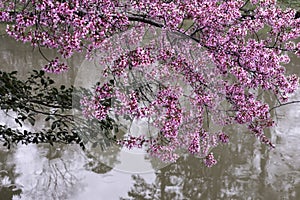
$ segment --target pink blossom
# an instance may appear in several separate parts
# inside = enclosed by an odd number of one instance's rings
[[[286,102],[298,87],[299,79],[296,75],[286,75],[285,64],[289,63],[291,52],[300,57],[300,43],[293,42],[300,36],[299,19],[295,19],[295,9],[281,9],[274,0],[252,0],[248,2],[250,11],[243,0],[228,0],[224,1],[206,0],[163,1],[155,0],[133,0],[129,1],[89,0],[56,1],[50,0],[13,1],[1,0],[0,4],[0,21],[8,24],[6,30],[7,34],[19,41],[29,43],[35,48],[48,48],[57,50],[60,58],[49,59],[49,63],[43,68],[48,73],[62,73],[70,68],[59,60],[71,58],[75,53],[85,53],[88,58],[97,50],[103,50],[108,55],[99,61],[101,65],[106,65],[103,77],[112,78],[118,83],[105,82],[95,87],[92,95],[83,97],[81,101],[84,117],[102,120],[113,114],[125,115],[131,119],[145,119],[158,130],[157,136],[152,138],[145,137],[146,133],[136,137],[130,135],[118,140],[118,144],[128,148],[140,148],[147,145],[149,154],[165,161],[175,162],[179,156],[176,151],[183,148],[192,154],[204,158],[204,164],[210,167],[217,163],[211,150],[220,143],[228,143],[230,137],[223,132],[211,133],[209,122],[220,125],[241,124],[249,128],[256,137],[266,144],[274,146],[264,134],[264,130],[274,125],[269,106],[257,96],[258,91],[268,92],[275,95],[280,103]],[[145,45],[147,31],[155,36],[160,35],[161,40]],[[119,41],[127,40],[128,49],[124,50],[122,45],[115,45],[110,42],[110,37],[115,37]],[[257,33],[265,27],[270,29],[263,38]],[[117,33],[130,32],[130,37],[123,37]],[[186,22],[191,22],[191,27],[185,26]],[[168,36],[173,32],[173,38]],[[159,32],[154,27],[159,28]]]
[[[212,167],[213,165],[217,164],[217,161],[214,157],[213,153],[209,153],[204,159],[204,164],[208,167]]]

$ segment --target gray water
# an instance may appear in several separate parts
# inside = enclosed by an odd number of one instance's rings
[[[114,156],[106,155],[100,152],[83,152],[78,146],[68,145],[32,145],[24,146],[20,145],[9,150],[4,147],[0,146],[0,200],[19,199],[29,200],[33,199],[92,200],[106,200],[123,198],[136,199],[189,199],[193,200],[202,199],[273,199],[300,199],[300,103],[281,107],[276,110],[278,124],[267,132],[277,149],[271,150],[259,142],[244,128],[235,126],[227,128],[231,140],[229,145],[223,145],[216,148],[214,152],[219,164],[211,168],[204,167],[201,159],[191,157],[182,157],[177,162],[157,171],[150,170],[146,173],[135,174],[122,171],[120,166],[126,164],[125,151],[113,152]],[[37,52],[30,47],[3,36],[0,40],[0,70],[12,71],[17,70],[23,78],[32,68],[39,69],[47,62]],[[83,57],[78,55],[68,63],[74,67],[69,71],[61,75],[53,76],[60,84],[72,85],[80,67],[84,62]],[[287,71],[300,74],[299,69],[299,59],[294,58]],[[16,127],[12,120],[2,112],[0,123]],[[300,100],[300,89],[291,99]],[[44,51],[47,56],[55,56],[54,51]],[[106,167],[103,163],[109,163],[113,168]],[[143,164],[147,167],[152,166],[147,163]]]

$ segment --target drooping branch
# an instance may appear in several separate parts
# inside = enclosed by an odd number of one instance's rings
[[[136,15],[129,15],[128,18],[129,21],[137,22],[141,22],[147,24],[160,28],[164,27],[164,25],[160,23],[156,22],[155,21],[142,16]]]
[[[270,112],[275,109],[288,105],[300,103],[300,101],[290,101],[285,103],[281,103],[278,105],[273,107],[269,110]]]

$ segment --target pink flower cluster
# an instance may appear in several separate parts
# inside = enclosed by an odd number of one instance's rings
[[[106,107],[102,105],[104,99],[114,97],[116,100],[113,107],[108,108],[115,113],[121,115],[125,114],[137,119],[145,118],[152,119],[153,125],[159,129],[159,133],[157,138],[147,139],[145,135],[135,137],[130,135],[117,143],[128,148],[140,148],[144,145],[148,145],[148,151],[150,155],[157,157],[165,161],[175,160],[180,156],[174,152],[179,149],[187,149],[192,154],[204,158],[207,166],[215,165],[216,161],[210,151],[220,143],[229,143],[229,137],[226,133],[220,132],[215,134],[207,132],[203,127],[204,125],[203,117],[205,109],[215,109],[216,104],[212,96],[219,96],[226,99],[231,105],[230,112],[235,115],[234,120],[240,124],[247,124],[250,130],[263,142],[273,147],[273,145],[270,141],[263,133],[263,129],[273,125],[273,121],[269,112],[269,106],[258,101],[254,94],[245,91],[245,86],[242,82],[233,84],[225,79],[221,81],[225,87],[219,89],[217,95],[215,94],[216,90],[211,83],[207,82],[206,77],[199,69],[179,55],[168,49],[163,50],[156,54],[150,54],[151,48],[144,48],[139,47],[138,51],[134,50],[125,55],[120,55],[121,58],[127,60],[128,65],[121,64],[120,59],[113,63],[112,68],[107,68],[113,75],[119,77],[119,84],[125,84],[122,86],[113,85],[113,90],[106,89],[106,85],[97,88],[96,93],[97,95],[91,99],[101,99],[102,101],[83,101],[82,104],[86,107],[85,112],[86,116],[96,117],[98,119],[104,119],[106,115],[109,115],[109,111]],[[129,82],[133,77],[137,78],[138,73],[147,65],[151,64],[155,60],[161,61],[162,66],[157,66],[148,72],[144,70],[144,75],[143,79],[150,81],[152,77],[149,80],[148,74],[155,74],[157,82],[166,76],[173,77],[174,82],[182,81],[186,84],[191,86],[191,90],[188,94],[184,94],[180,85],[175,86],[171,86],[171,82],[166,85],[159,83],[161,88],[156,91],[151,101],[144,104],[140,97],[141,93],[136,90],[135,92],[122,89],[124,87],[134,87],[135,84]],[[133,66],[128,63],[136,58],[146,59]],[[189,102],[190,110],[182,109],[183,102],[182,99]],[[168,69],[162,71],[160,67]]]
[[[198,133],[192,140],[190,145],[188,149],[190,153],[191,152],[193,154],[199,153],[200,151],[200,137]]]
[[[197,68],[175,52],[167,48],[165,50],[155,51],[151,56],[145,56],[145,53],[153,49],[147,47],[143,48],[139,47],[138,51],[134,50],[125,55],[123,54],[119,56],[128,63],[137,58],[144,58],[144,62],[141,61],[133,67],[130,64],[126,65],[122,65],[119,58],[116,62],[112,62],[112,66],[106,69],[106,73],[111,72],[114,76],[119,77],[118,82],[119,85],[114,85],[113,90],[107,98],[115,97],[114,106],[110,108],[113,114],[130,116],[131,119],[138,119],[147,118],[152,124],[159,131],[156,137],[147,138],[146,134],[135,137],[130,134],[122,140],[118,140],[118,144],[128,148],[147,146],[149,154],[165,161],[175,161],[179,156],[175,151],[188,148],[189,152],[200,157],[206,157],[213,146],[217,146],[219,142],[228,142],[228,136],[221,133],[220,140],[216,134],[210,134],[203,129],[202,112],[204,105],[213,105],[213,100],[209,96],[213,91],[208,91],[205,98],[205,88],[209,90],[209,87],[203,83],[206,80],[201,75],[199,68],[203,66],[203,70],[209,70],[202,65]],[[136,82],[129,82],[134,78],[139,82],[146,82],[155,85],[152,96],[150,95],[148,100],[141,100],[143,94],[136,90],[134,92],[124,88],[131,87],[135,88]],[[181,87],[173,83],[181,80],[185,84],[192,85],[192,93],[188,95],[183,92]],[[198,109],[182,110],[182,104],[185,101],[189,102],[190,106],[196,106]],[[157,60],[162,64],[149,69],[149,66],[154,60]],[[108,116],[110,113],[102,110],[98,103],[92,109],[97,109]],[[158,83],[166,77],[171,77],[174,76],[171,82],[168,78],[168,83]],[[143,77],[137,76],[145,66],[145,62],[149,70],[143,70]],[[88,102],[82,102],[84,107],[91,108],[89,105],[94,103],[90,101]],[[191,122],[195,111],[200,118]],[[95,117],[93,112],[88,113],[86,108],[85,113],[91,117]],[[197,135],[188,133],[195,130]],[[106,96],[104,93],[101,97]]]
[[[165,110],[165,114],[160,117],[163,118],[163,125],[161,129],[162,135],[166,138],[177,138],[178,132],[178,130],[181,124],[182,120],[182,111],[179,104],[178,100],[180,93],[177,89],[177,91],[169,88],[159,91],[157,95],[157,99],[154,103],[154,106],[161,107]]]
[[[295,42],[300,35],[300,19],[295,19],[295,9],[281,9],[274,0],[253,0],[249,1],[239,0],[176,0],[172,1],[150,0],[128,0],[122,1],[100,0],[72,0],[68,1],[48,0],[14,1],[0,0],[0,21],[8,23],[6,31],[9,35],[22,42],[29,42],[33,46],[39,48],[43,47],[55,49],[65,59],[70,57],[76,52],[83,52],[90,56],[93,51],[105,46],[109,49],[114,48],[118,49],[103,60],[102,64],[112,63],[105,71],[105,76],[114,78],[119,84],[107,83],[96,87],[92,97],[84,97],[81,102],[85,116],[103,120],[110,114],[129,115],[131,119],[148,119],[159,131],[157,138],[147,139],[143,136],[137,137],[130,136],[118,143],[129,148],[138,147],[148,144],[149,154],[165,160],[174,161],[178,158],[177,150],[183,148],[192,154],[202,157],[207,166],[212,166],[217,163],[210,149],[221,143],[228,143],[230,137],[224,132],[210,133],[209,123],[225,125],[236,123],[246,125],[262,142],[274,146],[263,133],[264,129],[274,125],[269,106],[256,96],[259,91],[274,93],[280,102],[285,102],[298,87],[299,79],[296,75],[286,75],[285,64],[290,63],[289,52],[300,57],[300,43]],[[137,41],[149,39],[138,34],[147,32],[155,35],[154,27],[161,28],[160,34],[165,35],[162,41],[144,46],[138,45],[124,53],[121,45],[113,46],[107,39],[125,31],[131,31],[131,37],[121,38],[128,41],[129,46]],[[43,68],[46,72],[56,73],[64,72],[69,68],[56,58]],[[167,36],[169,29],[178,35],[172,39]],[[186,40],[175,38],[179,35],[184,36]],[[205,53],[198,53],[201,48]],[[265,34],[262,38],[259,31]],[[209,59],[214,65],[209,64]],[[193,46],[192,42],[198,44]]]
[[[204,162],[207,167],[211,167],[216,164],[217,164],[217,161],[214,157],[213,153],[208,154],[204,159]]]
[[[145,139],[144,135],[136,137],[134,136],[129,135],[126,139],[120,140],[117,141],[117,145],[118,144],[129,149],[136,147],[137,148],[142,148],[144,144],[149,143],[149,139]]]
[[[111,35],[127,28],[129,23],[127,18],[119,8],[123,6],[117,1],[83,0],[85,1],[77,0],[68,1],[46,0],[18,1],[13,2],[6,0],[0,1],[0,21],[14,23],[7,26],[7,33],[16,39],[25,42],[30,42],[34,47],[41,46],[58,50],[63,58],[68,58],[76,52],[88,51],[97,47],[103,40]]]
[[[222,132],[218,134],[219,140],[223,143],[228,143],[229,141],[229,136],[226,134]]]
[[[140,66],[145,66],[149,65],[153,63],[153,59],[151,55],[150,54],[150,49],[148,48],[145,49],[145,48],[138,47],[136,50],[132,51],[131,50],[128,54],[122,55],[116,60],[115,60],[113,65],[110,69],[111,73],[116,76],[119,76],[124,75],[124,70],[125,72],[126,68],[133,68],[137,66],[142,67]]]
[[[59,58],[55,58],[55,59],[49,62],[49,64],[45,65],[43,69],[45,71],[51,73],[59,74],[68,70],[70,68],[64,63],[60,63],[58,59]]]
[[[155,140],[153,140],[150,144],[148,151],[149,155],[158,158],[165,162],[176,162],[176,160],[180,157],[178,153],[174,152],[177,148],[178,144],[174,141],[173,141],[168,144],[160,144],[159,141]]]
[[[107,116],[109,110],[111,106],[111,102],[110,99],[112,96],[112,85],[107,83],[102,86],[98,85],[96,87],[94,91],[94,96],[90,97],[85,96],[80,102],[83,109],[83,115],[88,118],[95,118],[99,120],[104,120]]]

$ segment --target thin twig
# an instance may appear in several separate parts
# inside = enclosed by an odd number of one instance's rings
[[[292,102],[282,103],[279,105],[273,107],[268,111],[270,112],[274,109],[279,108],[279,107],[288,105],[296,103],[300,103],[300,101],[290,101]]]

